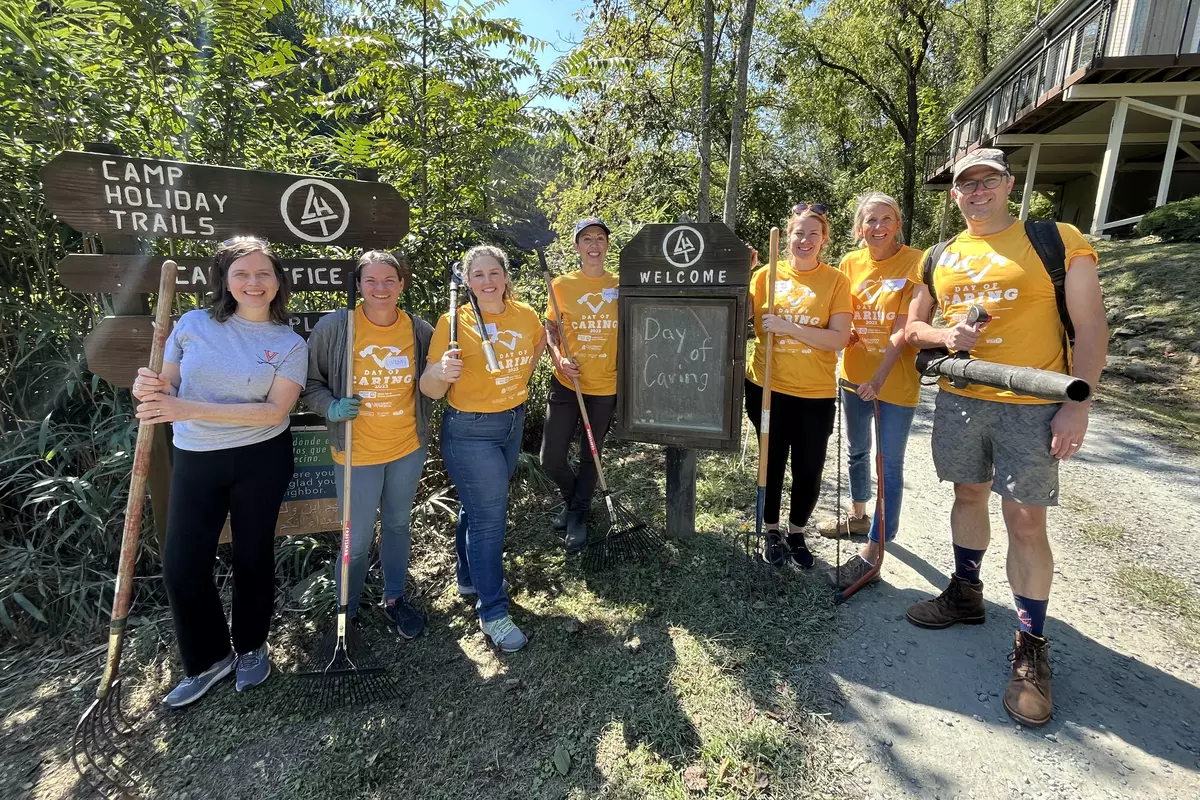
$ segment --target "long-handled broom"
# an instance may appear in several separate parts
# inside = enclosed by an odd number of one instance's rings
[[[400,687],[385,666],[362,640],[348,613],[350,572],[351,530],[352,419],[345,423],[345,437],[342,508],[341,574],[336,622],[321,643],[307,667],[296,676],[307,690],[294,695],[299,703],[309,706],[315,694],[316,706],[326,709],[370,702],[400,699]],[[354,396],[354,342],[355,286],[351,281],[346,324],[346,397]]]
[[[766,340],[765,362],[763,378],[763,392],[759,433],[759,458],[757,478],[756,509],[756,529],[757,545],[761,550],[765,561],[768,552],[767,543],[763,532],[765,507],[769,442],[771,399],[771,377],[772,355],[774,335],[768,330]],[[780,231],[778,227],[772,227],[770,231],[768,259],[767,292],[766,313],[774,313],[774,305],[776,274]]]
[[[71,750],[72,763],[83,780],[97,793],[127,796],[136,793],[138,787],[133,759],[117,743],[118,737],[132,735],[132,725],[121,709],[122,681],[119,668],[132,596],[133,583],[149,469],[153,424],[141,420],[138,426],[111,616],[107,660],[95,699],[81,717],[74,731]],[[155,313],[149,368],[156,373],[161,373],[177,273],[176,261],[167,260],[162,264]]]
[[[886,518],[884,489],[883,444],[879,401],[877,397],[873,401],[873,419],[875,431],[875,464],[877,480],[877,530],[879,534],[879,555],[874,566],[856,582],[843,590],[839,588],[841,582],[840,535],[838,539],[837,572],[834,603],[841,604],[862,588],[870,583],[880,572],[883,562],[886,539]],[[838,472],[838,499],[837,520],[841,519],[840,493],[841,480],[840,455],[841,451],[840,436],[840,415],[839,413]],[[857,394],[859,386],[843,379],[839,382],[840,387]]]
[[[656,551],[663,541],[659,534],[625,507],[613,494],[606,481],[600,457],[578,380],[573,378],[574,391],[609,518],[609,527],[599,536],[589,538],[583,557],[585,567],[605,567],[617,561],[640,558]],[[537,253],[543,273],[550,302],[553,309],[559,344],[568,359],[572,358],[563,326],[559,307],[552,283],[552,277],[542,249],[538,248]]]

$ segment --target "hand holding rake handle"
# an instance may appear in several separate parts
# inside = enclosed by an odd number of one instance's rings
[[[72,759],[75,769],[88,784],[98,791],[114,787],[122,793],[135,791],[137,783],[124,763],[130,761],[111,740],[114,733],[126,734],[132,731],[120,708],[120,686],[119,667],[131,603],[152,446],[154,424],[142,421],[138,426],[129,491],[125,511],[121,546],[112,607],[106,665],[97,690],[96,699],[83,714],[75,729],[72,746]],[[168,259],[162,263],[155,312],[149,370],[161,374],[177,275],[176,261]],[[87,769],[90,764],[98,775],[91,775]],[[116,752],[116,756],[105,750],[110,748]]]

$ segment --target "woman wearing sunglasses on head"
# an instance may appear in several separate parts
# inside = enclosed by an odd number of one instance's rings
[[[351,542],[348,612],[352,618],[357,612],[378,514],[381,522],[380,555],[384,576],[384,608],[399,637],[411,640],[425,631],[424,617],[405,599],[405,586],[411,547],[410,514],[425,460],[432,401],[417,390],[417,382],[427,356],[433,327],[397,308],[397,300],[406,287],[406,272],[393,254],[381,250],[362,254],[354,272],[361,303],[354,312],[354,396],[346,398],[347,310],[322,316],[309,338],[309,376],[302,402],[330,420],[329,437],[334,460],[344,465],[346,420],[352,420],[351,498],[345,498],[343,469],[334,470],[339,504],[350,502]],[[334,572],[339,585],[342,579],[340,557]]]
[[[803,533],[818,499],[828,440],[833,429],[835,414],[837,352],[845,347],[850,337],[852,308],[850,285],[845,275],[818,259],[830,236],[826,205],[802,203],[795,206],[787,226],[788,259],[776,263],[774,306],[767,308],[769,263],[756,270],[751,279],[750,295],[755,329],[752,356],[748,361],[745,391],[746,411],[757,431],[761,423],[767,333],[774,333],[771,374],[771,424],[767,460],[766,500],[763,519],[767,532],[760,556],[775,567],[789,562],[804,569],[813,566],[813,559]],[[783,477],[790,456],[792,480],[786,540],[779,532]]]
[[[189,311],[178,320],[167,341],[162,373],[141,368],[133,386],[139,421],[173,424],[174,453],[163,570],[185,677],[163,700],[168,707],[178,708],[199,700],[212,686],[235,670],[238,692],[261,683],[270,675],[267,636],[274,605],[274,540],[280,506],[293,473],[293,452],[288,416],[305,384],[308,360],[305,342],[291,329],[287,312],[288,284],[281,262],[263,239],[240,237],[223,243],[213,259],[213,300],[209,309]],[[231,525],[233,562],[232,637],[211,572],[219,538],[227,516]]]

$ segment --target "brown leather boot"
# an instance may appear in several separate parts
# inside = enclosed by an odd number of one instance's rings
[[[1014,649],[1010,657],[1012,664],[1011,677],[1004,694],[1003,704],[1010,716],[1026,726],[1037,727],[1045,725],[1052,716],[1051,669],[1049,661],[1049,642],[1024,631],[1018,631],[1015,638]]]
[[[974,584],[952,573],[950,584],[938,597],[917,602],[907,609],[906,616],[909,622],[920,627],[934,629],[945,628],[957,623],[970,624],[984,624],[986,615],[981,582]]]

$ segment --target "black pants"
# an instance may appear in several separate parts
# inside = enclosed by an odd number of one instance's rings
[[[570,512],[585,513],[588,509],[596,488],[598,478],[574,389],[565,386],[552,376],[550,380],[547,409],[540,456],[543,468],[557,485]],[[585,395],[584,403],[596,442],[597,448],[602,452],[604,440],[611,424],[616,405],[616,395]],[[573,469],[569,461],[569,447],[579,429],[579,454],[578,469]]]
[[[800,398],[772,391],[771,400],[771,423],[769,435],[764,523],[777,524],[779,519],[784,471],[790,452],[792,477],[789,513],[789,522],[800,528],[807,524],[818,500],[829,437],[833,430],[835,411],[835,398]],[[745,402],[747,414],[757,433],[760,427],[763,389],[747,379],[745,383]]]
[[[231,526],[234,588],[231,607],[233,645],[238,654],[254,650],[265,642],[273,613],[275,580],[274,539],[281,503],[293,473],[293,450],[290,429],[269,440],[252,445],[213,451],[188,451],[175,448],[164,561],[164,576],[183,667],[187,676],[200,674],[229,653],[231,637],[212,572],[220,535],[228,514]]]

